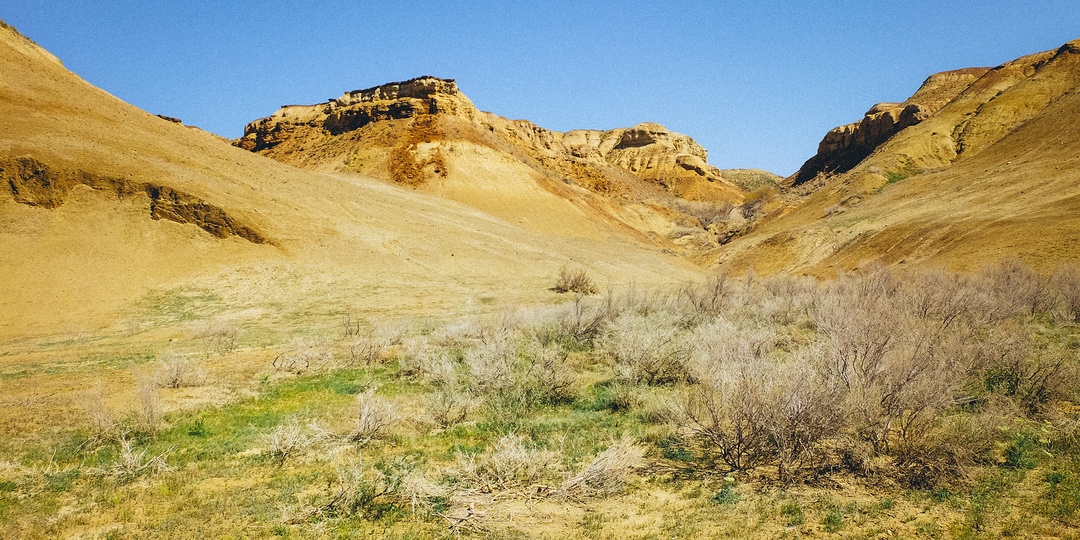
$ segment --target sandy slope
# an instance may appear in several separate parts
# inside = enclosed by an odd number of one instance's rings
[[[870,259],[879,258],[890,264],[947,266],[967,270],[1008,257],[1016,257],[1043,269],[1080,257],[1080,39],[1054,50],[1023,57],[992,69],[963,70],[968,77],[961,88],[952,88],[948,103],[934,103],[932,116],[891,136],[850,171],[825,178],[823,187],[802,203],[768,219],[752,233],[713,253],[707,260],[741,268],[751,265],[759,272],[786,272],[834,275],[837,270],[849,270]],[[934,96],[934,87],[947,80],[948,73],[932,76],[911,101]]]
[[[333,312],[351,308],[383,316],[465,311],[474,305],[552,300],[548,287],[561,264],[572,261],[591,269],[601,283],[668,283],[698,275],[700,270],[598,223],[576,235],[548,236],[460,204],[354,176],[305,172],[231,146],[213,135],[161,119],[122,102],[71,74],[52,56],[7,29],[0,29],[0,160],[7,160],[5,180],[11,179],[13,158],[32,158],[62,178],[92,178],[91,186],[70,183],[52,187],[60,203],[53,208],[23,204],[8,181],[0,194],[0,337],[97,329],[133,316],[151,291],[201,290],[221,300],[255,307],[246,316],[259,317],[279,306]],[[257,231],[270,242],[259,245],[236,236],[218,238],[193,224],[152,218],[150,192],[124,188],[133,185],[167,189]]]

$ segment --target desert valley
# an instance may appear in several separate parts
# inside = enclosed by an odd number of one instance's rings
[[[874,104],[863,116],[823,134],[817,152],[788,178],[758,169],[718,169],[695,139],[644,118],[634,126],[561,132],[483,111],[449,78],[423,76],[345,93],[324,102],[268,110],[233,141],[128,104],[76,76],[56,57],[6,24],[0,25],[0,536],[4,538],[458,538],[887,538],[1078,537],[1080,527],[1080,40],[999,64],[931,74],[906,102]]]

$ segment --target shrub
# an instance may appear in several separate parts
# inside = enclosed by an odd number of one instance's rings
[[[140,414],[139,419],[142,428],[150,433],[157,430],[163,412],[162,405],[155,376],[147,371],[141,369],[134,372],[136,391],[140,406]]]
[[[580,296],[573,301],[561,306],[555,315],[561,336],[571,344],[579,347],[588,348],[592,346],[595,339],[599,337],[611,313],[610,304],[587,300]]]
[[[1060,307],[1064,320],[1071,323],[1080,323],[1080,268],[1073,264],[1061,265],[1054,275],[1053,282],[1060,300]]]
[[[357,408],[355,429],[349,435],[350,440],[362,446],[377,438],[385,436],[387,431],[398,419],[393,404],[375,395],[376,389],[373,388],[357,395]]]
[[[480,394],[497,393],[507,390],[517,382],[515,370],[516,356],[512,339],[508,333],[492,336],[474,347],[467,349],[464,354],[464,363],[468,373],[467,378],[475,387]]]
[[[574,396],[575,375],[568,361],[569,353],[556,345],[545,346],[534,342],[527,349],[525,356],[526,384],[532,387],[538,398],[549,403],[563,403],[572,400]]]
[[[176,388],[198,386],[202,385],[206,379],[206,374],[197,361],[187,357],[168,353],[161,358],[161,366],[156,375],[157,385],[166,388]]]
[[[194,330],[194,338],[202,343],[204,351],[207,355],[214,353],[223,356],[234,351],[237,347],[237,338],[240,331],[230,322],[217,319],[197,325]]]
[[[126,434],[121,434],[118,439],[119,447],[119,455],[112,468],[112,474],[124,480],[130,480],[145,472],[155,474],[169,470],[166,458],[176,447],[171,448],[156,456],[147,458],[148,446],[140,451],[134,449],[134,442],[127,438]]]
[[[986,296],[986,304],[984,308],[994,319],[999,320],[1020,314],[1033,316],[1037,313],[1052,309],[1056,294],[1051,285],[1051,277],[1042,276],[1017,259],[1006,259],[998,264],[984,269],[978,276]]]
[[[635,467],[639,466],[644,454],[644,449],[634,443],[632,439],[625,436],[610,446],[587,465],[578,473],[566,479],[555,493],[556,497],[568,499],[581,499],[611,495],[623,489]]]
[[[277,425],[274,430],[262,437],[263,442],[266,446],[266,450],[270,457],[278,461],[279,465],[284,463],[288,458],[299,453],[319,440],[318,436],[310,433],[303,427],[295,423]]]
[[[554,286],[550,289],[558,293],[573,292],[583,295],[592,295],[597,294],[598,290],[591,277],[590,278],[584,268],[570,268],[564,265],[560,270]]]
[[[468,390],[457,385],[440,385],[435,390],[427,396],[425,409],[432,422],[441,427],[449,427],[457,424],[465,420],[469,413],[477,405],[477,400]]]
[[[644,314],[626,313],[616,318],[611,324],[605,336],[603,347],[614,358],[616,375],[627,382],[651,384],[684,380],[686,375],[685,359],[688,353],[688,346],[671,316],[663,312]]]
[[[401,328],[385,327],[375,327],[363,332],[358,329],[351,334],[351,339],[349,345],[350,365],[363,365],[368,366],[379,363],[389,348],[402,342],[404,332]]]
[[[527,448],[521,436],[512,433],[500,437],[488,451],[479,456],[472,454],[462,454],[458,456],[456,471],[460,477],[484,490],[493,488],[506,489],[536,482],[545,476],[555,462],[554,455],[550,452]]]
[[[701,228],[706,229],[711,225],[728,219],[734,206],[733,203],[727,201],[718,203],[699,201],[689,201],[682,199],[676,199],[674,202],[675,209],[696,219],[699,221]]]
[[[703,284],[686,284],[680,290],[680,297],[693,313],[710,316],[717,316],[724,310],[733,292],[727,272],[718,271],[708,277]]]
[[[334,358],[332,347],[328,341],[321,339],[307,340],[298,338],[291,341],[275,358],[272,363],[275,370],[297,375],[309,371],[317,371],[331,366]]]

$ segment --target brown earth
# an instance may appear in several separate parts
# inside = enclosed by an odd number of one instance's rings
[[[588,269],[603,286],[616,283],[665,283],[699,275],[700,269],[631,238],[624,226],[615,226],[559,199],[557,215],[510,219],[513,214],[492,215],[448,200],[352,174],[303,171],[232,146],[213,135],[141,111],[92,86],[66,70],[56,58],[9,28],[0,28],[0,170],[0,314],[0,337],[96,332],[138,317],[139,306],[163,294],[197,290],[227,306],[244,306],[243,317],[254,320],[288,308],[318,319],[349,308],[382,317],[442,314],[484,308],[480,302],[497,305],[554,300],[549,288],[560,266],[572,262]],[[498,207],[519,197],[521,205],[537,203],[502,184],[509,192],[487,206]],[[412,143],[423,147],[426,133],[421,123],[410,135]],[[461,142],[459,151],[482,153],[485,147]],[[476,164],[491,171],[513,164]],[[536,191],[556,199],[542,187]]]

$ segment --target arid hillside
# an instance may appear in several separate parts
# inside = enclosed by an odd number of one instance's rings
[[[869,258],[902,265],[946,265],[968,271],[985,263],[1015,256],[1040,269],[1080,257],[1080,41],[1072,41],[1055,50],[1026,56],[993,68],[973,68],[931,75],[914,95],[902,104],[875,104],[861,121],[834,129],[821,142],[818,153],[787,181],[789,200],[797,200],[759,222],[757,229],[712,253],[705,261],[738,269],[752,265],[759,272],[834,275],[837,270],[850,270]]]
[[[323,172],[354,172],[467,204],[540,233],[577,234],[594,226],[569,217],[584,212],[592,219],[668,249],[694,252],[716,246],[719,231],[707,228],[713,221],[704,213],[726,213],[745,200],[746,191],[734,182],[750,185],[777,178],[763,171],[722,171],[707,164],[707,152],[691,138],[650,122],[613,130],[576,130],[565,133],[547,130],[525,120],[511,120],[477,109],[452,80],[423,77],[347,93],[321,104],[284,106],[271,116],[251,122],[235,145],[298,167]]]
[[[571,263],[588,269],[601,285],[618,282],[658,283],[695,276],[699,269],[625,235],[626,228],[596,219],[592,213],[569,206],[557,216],[564,227],[526,227],[504,215],[493,215],[441,198],[352,174],[303,171],[235,147],[217,136],[141,111],[92,86],[64,68],[59,60],[6,26],[0,29],[0,264],[0,337],[82,332],[124,323],[136,308],[162,295],[219,299],[243,319],[271,318],[287,313],[316,314],[358,309],[374,316],[417,315],[465,311],[525,301],[545,301],[560,266]]]

